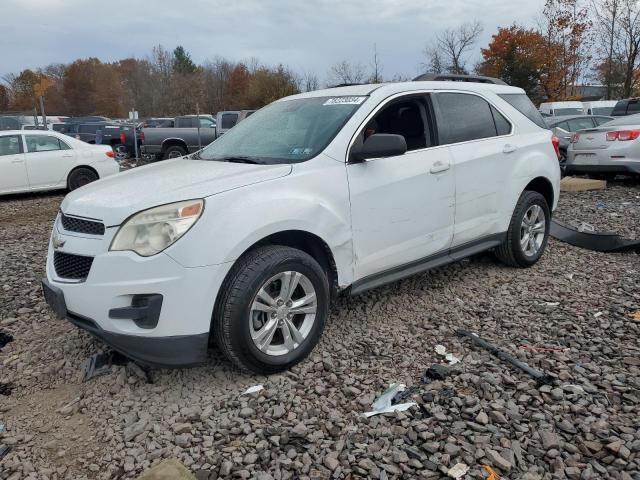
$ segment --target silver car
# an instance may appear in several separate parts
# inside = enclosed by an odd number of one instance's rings
[[[573,134],[567,153],[566,173],[588,174],[597,178],[613,178],[616,174],[640,175],[640,113],[616,119],[598,127],[581,130]]]

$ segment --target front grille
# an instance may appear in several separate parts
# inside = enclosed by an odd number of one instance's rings
[[[61,215],[61,221],[62,225],[65,230],[75,232],[96,235],[104,235],[105,231],[105,227],[103,223],[97,221],[89,220],[68,216],[63,213]]]
[[[62,252],[54,252],[54,265],[56,273],[60,278],[76,280],[85,280],[89,273],[94,257],[70,254]]]

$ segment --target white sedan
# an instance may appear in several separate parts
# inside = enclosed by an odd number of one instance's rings
[[[9,130],[0,132],[0,194],[59,189],[67,188],[72,190],[99,179],[119,172],[119,165],[110,146],[89,144],[53,131],[39,131]]]

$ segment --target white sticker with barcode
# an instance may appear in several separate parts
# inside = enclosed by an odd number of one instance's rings
[[[358,105],[362,103],[367,98],[364,96],[343,96],[341,97],[334,97],[330,98],[323,103],[323,105],[346,105],[344,104]]]

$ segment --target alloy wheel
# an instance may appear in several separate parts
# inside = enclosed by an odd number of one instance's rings
[[[546,229],[546,220],[544,211],[541,206],[534,204],[528,208],[523,217],[520,229],[520,244],[525,255],[529,257],[535,256],[540,249],[544,241]]]
[[[305,340],[313,327],[318,307],[318,302],[313,284],[304,274],[294,271],[286,271],[274,275],[261,286],[251,304],[249,317],[251,337],[256,347],[262,352],[268,355],[277,356],[288,354],[300,346]]]

